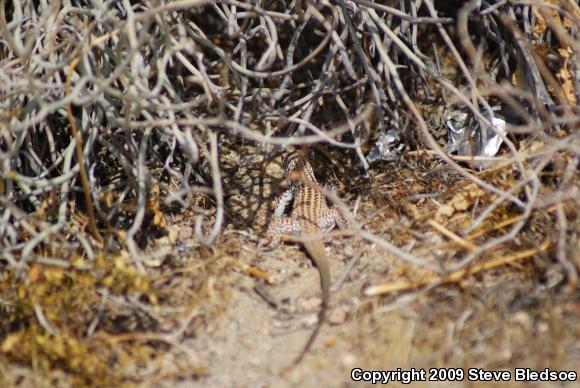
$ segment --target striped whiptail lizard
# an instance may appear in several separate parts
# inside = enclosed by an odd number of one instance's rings
[[[330,293],[331,281],[329,266],[322,237],[311,237],[330,231],[337,225],[341,228],[346,228],[350,225],[337,208],[327,206],[326,198],[319,187],[311,166],[302,153],[295,152],[288,155],[284,162],[284,167],[287,178],[292,182],[292,187],[279,198],[266,234],[265,242],[261,244],[269,248],[277,246],[285,235],[299,237],[301,242],[319,270],[322,290],[322,297],[317,324],[301,353],[286,371],[300,362],[312,346],[319,333],[325,318],[328,307]],[[286,206],[293,198],[293,205],[290,217],[283,216]]]

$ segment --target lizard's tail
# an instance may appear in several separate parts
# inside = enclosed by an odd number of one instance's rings
[[[307,354],[314,343],[318,335],[325,320],[329,302],[331,284],[331,279],[329,265],[325,251],[323,242],[321,240],[303,241],[305,249],[317,266],[320,276],[322,293],[321,306],[318,315],[318,321],[306,344],[301,352],[294,362],[282,370],[282,375],[287,373],[300,363],[306,354]]]

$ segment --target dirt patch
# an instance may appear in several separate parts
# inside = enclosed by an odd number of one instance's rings
[[[325,239],[334,280],[342,279],[337,290],[333,292],[329,317],[311,353],[288,376],[281,376],[280,371],[291,362],[302,349],[315,323],[320,299],[318,272],[299,245],[286,244],[270,252],[257,252],[255,242],[255,239],[242,238],[238,259],[241,263],[232,274],[230,299],[222,315],[208,324],[203,337],[186,342],[194,348],[207,367],[207,375],[200,377],[196,386],[355,386],[350,376],[351,370],[358,367],[367,370],[425,370],[428,378],[430,368],[459,368],[466,375],[460,382],[444,381],[440,385],[464,386],[473,385],[466,376],[471,367],[491,371],[507,370],[514,375],[516,368],[578,371],[580,367],[580,333],[577,314],[580,303],[580,291],[565,285],[563,269],[554,263],[547,266],[540,251],[526,261],[479,272],[447,284],[421,287],[419,281],[416,288],[379,297],[364,296],[370,284],[417,279],[417,273],[386,251],[359,238],[340,237]],[[395,181],[410,168],[371,177],[373,195],[360,198],[358,219],[366,220],[367,227],[382,237],[430,256],[449,243],[431,230],[429,235],[424,224],[416,223],[409,209],[415,214],[430,214],[433,202],[414,203],[401,201],[403,187]],[[251,277],[247,267],[258,270],[262,278]],[[513,377],[509,386],[528,386],[528,382],[516,382]],[[373,226],[377,215],[381,216],[381,230]],[[230,235],[225,240],[239,240],[239,235]],[[408,175],[406,187],[415,187]],[[439,182],[433,179],[434,186],[424,188],[432,191]],[[192,381],[183,381],[180,386],[189,386]],[[550,386],[545,381],[537,386]]]

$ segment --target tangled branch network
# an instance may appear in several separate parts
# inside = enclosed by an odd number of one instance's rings
[[[398,9],[368,0],[245,2],[233,0],[131,1],[0,1],[0,256],[10,267],[23,269],[32,261],[67,266],[69,256],[80,252],[91,260],[99,250],[126,247],[140,266],[138,237],[147,217],[148,202],[159,188],[165,203],[186,206],[192,193],[212,196],[215,211],[199,208],[196,233],[201,242],[212,245],[224,225],[224,193],[219,150],[249,141],[262,147],[322,143],[355,154],[362,169],[369,169],[364,147],[391,129],[397,131],[413,147],[429,149],[465,178],[496,196],[494,203],[482,212],[464,232],[469,233],[500,205],[508,203],[520,209],[523,218],[506,232],[467,254],[456,266],[465,267],[483,252],[515,238],[534,209],[557,206],[559,258],[575,274],[574,265],[566,255],[567,223],[563,203],[578,196],[576,169],[580,150],[579,133],[578,6],[571,0],[562,1],[560,7],[537,1],[470,1],[455,11],[436,7],[432,1],[400,1]],[[513,118],[509,134],[501,134],[507,150],[496,162],[513,164],[520,172],[520,180],[507,189],[491,185],[442,148],[434,130],[442,120],[443,110],[463,109],[491,127],[492,100],[510,109]],[[559,155],[567,155],[558,185],[546,187],[539,175]],[[366,231],[358,234],[416,265],[420,260]],[[557,46],[556,52],[540,57],[533,45]],[[524,151],[522,140],[536,141],[542,147]],[[137,204],[131,212],[122,205],[131,199]]]

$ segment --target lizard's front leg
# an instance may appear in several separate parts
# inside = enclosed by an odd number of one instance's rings
[[[295,196],[296,188],[292,187],[287,189],[283,194],[279,196],[276,202],[272,216],[272,219],[278,219],[282,217],[289,203],[293,200]]]

